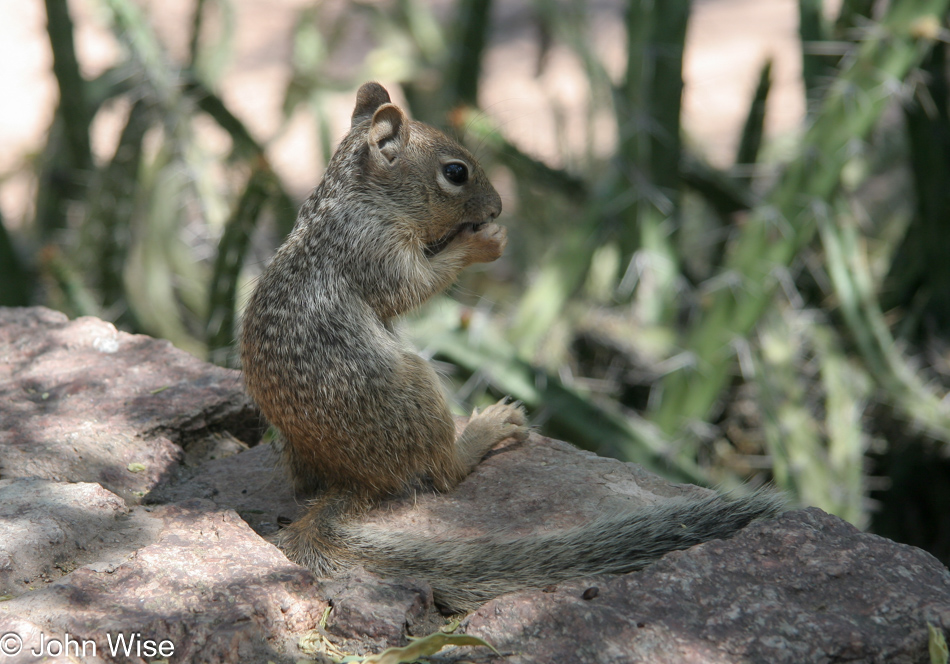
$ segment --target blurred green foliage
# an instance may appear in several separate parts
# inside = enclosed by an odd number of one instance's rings
[[[509,173],[515,193],[509,270],[468,274],[455,298],[440,298],[407,323],[420,349],[445,367],[461,408],[510,395],[524,402],[543,431],[595,451],[639,463],[670,478],[725,486],[772,481],[798,498],[867,528],[878,504],[878,528],[950,558],[946,492],[916,488],[920,467],[946,481],[950,418],[946,395],[950,333],[950,193],[950,87],[946,44],[948,0],[846,1],[831,20],[821,0],[799,1],[807,123],[783,155],[762,160],[772,63],[763,62],[732,169],[717,169],[685,138],[680,119],[683,49],[692,9],[688,0],[657,3],[629,0],[625,8],[626,69],[612,77],[592,47],[587,4],[578,0],[526,0],[525,7],[537,26],[540,69],[553,43],[568,48],[586,73],[592,127],[595,108],[609,108],[618,137],[611,156],[574,155],[559,169],[522,152],[478,105],[481,65],[494,36],[491,1],[457,0],[452,18],[441,22],[421,0],[350,4],[341,12],[317,2],[299,13],[283,110],[287,118],[303,105],[316,124],[324,162],[330,157],[329,95],[354,89],[366,78],[398,80],[415,117],[462,133],[493,171]],[[229,0],[196,0],[188,62],[173,62],[137,2],[100,0],[127,57],[93,81],[80,76],[66,0],[45,0],[61,100],[45,149],[32,164],[37,180],[35,217],[13,238],[0,219],[0,305],[48,304],[74,315],[95,314],[133,331],[157,335],[221,364],[231,364],[241,291],[294,221],[295,206],[258,142],[215,91],[233,43],[234,10]],[[121,102],[129,108],[113,156],[97,161],[90,148],[90,126],[100,112]],[[341,75],[333,57],[355,26],[368,30],[375,45],[363,65]],[[222,160],[205,144],[199,123],[210,120],[230,140]],[[221,19],[213,36],[204,35],[206,14],[213,9]]]

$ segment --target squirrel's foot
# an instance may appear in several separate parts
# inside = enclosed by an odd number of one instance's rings
[[[526,425],[526,415],[523,407],[520,402],[510,402],[507,397],[479,412],[474,408],[468,425],[490,423],[499,433],[499,441],[509,437],[513,437],[519,440],[527,439],[529,429]]]
[[[312,500],[303,515],[280,530],[273,541],[290,560],[308,568],[320,577],[331,577],[358,563],[352,553],[343,543],[336,534],[340,525],[353,518],[358,508],[339,495],[321,494]]]
[[[520,441],[527,439],[530,431],[523,406],[517,402],[509,403],[506,398],[480,411],[474,410],[458,441],[459,447],[469,454],[474,464],[498,442],[510,438]]]

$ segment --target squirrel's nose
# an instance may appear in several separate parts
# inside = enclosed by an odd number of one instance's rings
[[[498,193],[493,189],[491,193],[491,196],[487,206],[488,210],[488,214],[491,219],[494,220],[499,216],[502,210],[502,202]]]

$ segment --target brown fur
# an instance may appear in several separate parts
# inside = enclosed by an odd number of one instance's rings
[[[303,517],[282,531],[280,544],[289,557],[326,575],[356,563],[390,574],[414,574],[431,580],[440,601],[451,609],[469,608],[499,592],[589,573],[635,569],[670,550],[731,533],[755,517],[776,512],[776,499],[762,495],[743,500],[685,504],[680,509],[611,517],[555,541],[426,544],[408,535],[380,535],[358,529],[354,515],[415,486],[450,492],[494,445],[509,437],[524,439],[528,432],[521,406],[503,401],[473,415],[459,438],[436,374],[394,331],[393,320],[448,287],[465,266],[497,259],[506,247],[506,230],[493,222],[501,211],[501,199],[471,154],[433,127],[409,120],[379,84],[369,83],[360,88],[350,130],[329,163],[323,181],[303,205],[294,228],[262,276],[244,314],[241,353],[247,390],[282,436],[284,458],[299,492],[322,492]],[[450,182],[445,164],[463,164],[469,176],[462,185]],[[487,571],[476,579],[443,560],[460,560]],[[610,562],[591,547],[602,540],[612,541]],[[684,537],[683,519],[703,525]]]

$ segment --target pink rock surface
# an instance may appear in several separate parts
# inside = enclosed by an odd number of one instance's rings
[[[609,663],[638,662],[656,664],[758,662],[766,663],[847,662],[913,663],[929,662],[927,622],[946,632],[950,629],[950,572],[927,552],[868,534],[814,507],[750,526],[730,540],[715,540],[668,556],[640,573],[561,584],[554,592],[532,591],[501,597],[483,606],[466,621],[465,631],[493,643],[503,656],[484,654],[475,661],[517,663],[564,661]],[[584,599],[584,592],[597,587],[596,597]]]
[[[265,539],[302,510],[267,445],[255,445],[260,421],[242,391],[238,373],[206,365],[163,342],[116,332],[110,325],[90,318],[73,321],[45,309],[0,309],[0,664],[41,661],[142,662],[156,657],[112,653],[109,638],[174,644],[173,662],[290,662],[320,655],[300,649],[300,637],[318,635],[339,652],[368,654],[436,630],[444,624],[433,605],[431,589],[423,580],[381,578],[357,568],[339,579],[321,580],[291,562]],[[642,572],[609,578],[583,579],[496,598],[471,615],[461,628],[496,645],[502,657],[486,649],[457,649],[439,657],[444,662],[705,662],[927,662],[927,623],[950,632],[950,572],[925,552],[861,532],[837,518],[811,508],[748,527],[730,540],[709,542],[668,556]],[[697,487],[673,485],[632,465],[582,452],[563,442],[532,435],[527,441],[499,446],[451,495],[420,494],[385,504],[365,517],[374,527],[451,539],[498,531],[523,536],[581,524],[593,516],[707,492]],[[54,649],[68,636],[88,651],[70,659]],[[3,654],[15,637],[23,642],[18,655]],[[54,646],[39,657],[29,653],[44,644]]]
[[[179,443],[185,443],[217,429],[224,429],[256,443],[260,422],[256,411],[242,391],[239,372],[210,366],[160,340],[118,332],[110,323],[88,317],[70,321],[63,314],[40,308],[0,308],[0,471],[0,479],[35,477],[53,480],[96,482],[130,502],[138,499],[174,471],[183,455]]]
[[[221,509],[209,501],[195,501],[144,509],[159,525],[155,540],[127,556],[80,567],[55,583],[0,604],[0,621],[18,620],[39,626],[48,639],[64,640],[67,633],[79,641],[95,641],[98,655],[106,661],[142,661],[112,654],[111,646],[122,634],[127,639],[173,643],[174,661],[231,662],[282,661],[302,655],[296,648],[298,636],[317,626],[327,606],[310,572],[289,562],[276,548],[259,538],[234,512]],[[31,661],[26,649],[22,658],[9,661]]]
[[[60,483],[37,479],[0,480],[0,595],[25,593],[34,582],[57,578],[77,565],[83,558],[103,545],[103,535],[108,533],[109,546],[114,549],[122,534],[124,540],[129,534],[129,509],[122,499],[94,483]]]

